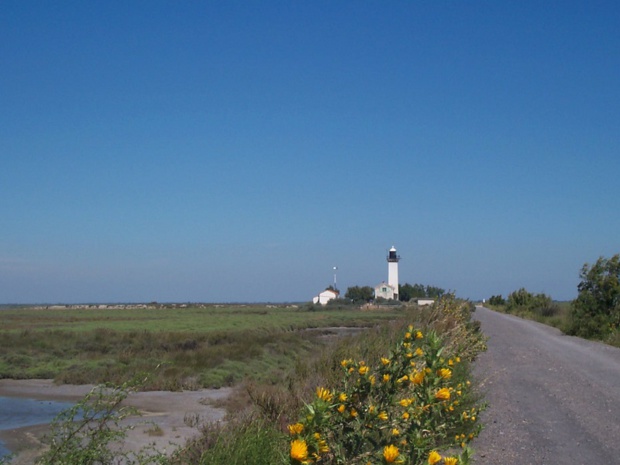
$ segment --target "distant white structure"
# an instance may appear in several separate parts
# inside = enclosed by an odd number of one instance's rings
[[[413,299],[417,304],[419,306],[426,306],[433,305],[435,302],[436,301],[432,298],[423,298],[422,297]]]
[[[383,282],[375,287],[374,290],[375,299],[379,298],[388,299],[394,299],[397,294],[394,289],[392,285]]]
[[[392,246],[388,253],[387,262],[388,260],[388,284],[394,288],[394,299],[398,300],[399,296],[398,294],[399,288],[398,265],[400,258],[397,254],[394,246]]]
[[[398,263],[400,259],[394,246],[392,246],[388,253],[387,259],[388,263],[388,283],[383,282],[375,287],[375,298],[393,299],[398,301],[399,297],[398,289],[399,291]]]
[[[317,296],[313,297],[313,303],[315,304],[319,304],[323,305],[327,304],[330,300],[338,298],[339,294],[339,291],[330,289],[327,289],[323,291]]]

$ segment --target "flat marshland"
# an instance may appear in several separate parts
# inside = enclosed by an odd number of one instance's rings
[[[192,391],[206,397],[203,388],[235,386],[215,408],[225,407],[229,413],[223,423],[215,423],[195,411],[195,404],[174,409],[176,413],[194,412],[199,434],[169,455],[158,451],[156,459],[139,462],[181,465],[304,463],[309,453],[321,455],[321,463],[366,463],[371,455],[378,464],[394,456],[394,435],[404,435],[400,443],[411,464],[427,463],[435,449],[454,455],[461,449],[459,463],[465,463],[470,453],[466,443],[477,435],[478,396],[470,389],[469,364],[486,345],[477,324],[471,320],[474,305],[447,295],[430,307],[402,304],[368,309],[353,305],[302,306],[272,305],[153,305],[146,308],[17,308],[0,310],[0,378],[29,379],[53,379],[59,384],[109,384],[122,387],[140,379],[139,391]],[[61,454],[65,463],[84,463],[77,459],[101,443],[96,441],[67,449],[62,441],[45,456],[41,464],[59,463],[48,458]],[[183,423],[161,423],[162,417],[156,416],[160,430],[145,429],[148,445],[154,440],[153,433],[178,436]],[[155,394],[164,404],[169,393],[145,392],[137,394]],[[315,417],[304,410],[309,409],[323,412]],[[357,336],[348,328],[364,328]],[[297,420],[310,422],[305,427]],[[448,457],[453,464],[457,457]]]
[[[325,343],[324,335],[336,327],[371,327],[402,316],[402,309],[388,308],[362,311],[357,308],[317,308],[313,306],[262,305],[224,305],[170,306],[158,305],[145,308],[11,308],[0,311],[0,378],[25,379],[53,379],[60,383],[75,384],[110,383],[119,384],[143,373],[149,376],[143,388],[149,390],[176,390],[231,386],[247,379],[276,382],[284,376],[302,355],[315,351]]]

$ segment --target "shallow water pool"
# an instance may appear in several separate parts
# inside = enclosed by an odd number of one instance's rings
[[[0,397],[0,430],[9,430],[27,426],[50,423],[57,414],[66,409],[71,407],[75,403],[69,402],[49,401],[11,397]],[[7,449],[6,445],[0,442],[0,457],[7,455],[11,452]]]

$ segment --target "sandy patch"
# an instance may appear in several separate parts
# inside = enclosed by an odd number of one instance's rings
[[[154,445],[158,450],[171,452],[192,437],[198,434],[198,430],[189,419],[203,423],[221,420],[225,414],[223,409],[212,407],[211,402],[231,396],[232,388],[178,392],[156,391],[131,393],[124,403],[134,407],[141,412],[142,416],[125,419],[126,424],[137,425],[129,432],[125,446],[125,450],[139,450],[145,446]],[[95,386],[89,385],[56,385],[50,380],[0,380],[0,396],[11,396],[47,400],[79,400]],[[10,430],[0,431],[0,437],[10,449],[17,452],[18,456],[11,463],[15,465],[31,465],[43,446],[41,439],[50,430],[47,424]],[[152,433],[157,429],[157,434]]]

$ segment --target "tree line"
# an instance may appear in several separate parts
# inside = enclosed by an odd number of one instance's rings
[[[414,298],[432,298],[437,299],[445,294],[445,290],[441,288],[434,286],[418,284],[412,284],[407,283],[398,286],[398,296],[400,301],[406,302]],[[355,285],[348,288],[345,294],[345,299],[355,303],[371,302],[375,299],[374,290],[371,286],[359,286]]]
[[[593,264],[584,264],[579,275],[581,280],[577,287],[578,295],[576,299],[571,302],[568,319],[562,328],[567,334],[586,338],[606,340],[611,342],[620,341],[620,253],[609,258],[601,257]],[[559,308],[550,297],[544,294],[533,294],[522,288],[509,294],[507,300],[501,295],[494,295],[488,299],[489,305],[502,308],[509,312],[529,311],[546,317],[558,314]]]

